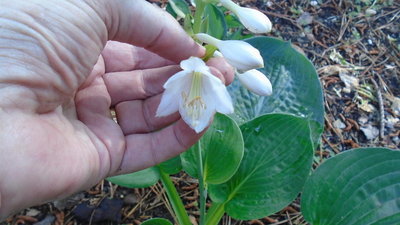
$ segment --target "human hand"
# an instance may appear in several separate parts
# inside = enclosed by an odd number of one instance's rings
[[[176,22],[164,12],[142,0],[122,1],[46,1],[40,0],[26,1],[19,0],[10,2],[3,2],[0,11],[0,93],[0,192],[0,219],[12,212],[39,203],[67,196],[77,191],[86,189],[108,176],[136,171],[156,164],[180,153],[201,138],[183,122],[177,113],[167,117],[158,118],[154,116],[161,97],[163,83],[172,75],[180,70],[176,63],[191,56],[202,56],[205,52],[187,36]],[[222,60],[215,59],[209,62],[213,73],[227,83],[231,83],[233,76],[232,68]],[[115,107],[119,124],[113,121],[110,115],[110,107]],[[107,39],[121,42],[109,42],[103,51]]]

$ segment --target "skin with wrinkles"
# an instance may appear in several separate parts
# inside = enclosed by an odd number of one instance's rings
[[[178,62],[191,56],[201,57],[205,50],[191,40],[173,18],[158,8],[142,0],[120,0],[116,1],[100,0],[70,0],[62,1],[40,0],[0,0],[0,166],[0,220],[12,213],[24,208],[54,199],[65,197],[80,190],[86,189],[108,176],[136,171],[156,164],[180,153],[196,142],[200,137],[183,122],[178,114],[155,119],[155,113],[163,91],[162,84],[179,69]],[[208,62],[213,73],[227,84],[233,80],[233,70],[223,59],[213,59]],[[118,124],[112,121],[109,108],[116,108]]]

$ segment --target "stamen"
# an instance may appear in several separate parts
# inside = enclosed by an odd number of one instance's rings
[[[193,75],[191,86],[191,88],[188,96],[187,94],[183,92],[182,95],[183,100],[184,104],[183,106],[185,109],[187,113],[191,118],[192,124],[190,125],[194,126],[198,126],[199,120],[206,108],[206,105],[201,96],[201,94],[202,74],[198,72],[194,72]]]

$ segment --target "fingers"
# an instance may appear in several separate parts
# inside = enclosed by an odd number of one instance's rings
[[[145,69],[161,67],[174,64],[173,62],[162,57],[154,53],[148,51],[143,48],[136,47],[132,45],[115,41],[108,41],[103,51],[102,50],[102,55],[105,61],[105,71],[108,72],[127,71],[131,71],[135,69]]]
[[[170,77],[181,70],[179,66],[174,65],[151,69],[137,70],[126,72],[107,73],[103,76],[112,101],[111,105],[115,105],[123,101],[143,99],[160,93],[164,90],[163,85],[168,79]],[[216,58],[208,61],[207,63],[210,67],[212,73],[219,78],[226,84],[230,84],[232,82],[234,75],[234,69],[222,58]]]
[[[175,63],[171,61],[161,57],[154,53],[150,52],[143,48],[136,47],[132,45],[115,41],[108,41],[102,53],[102,57],[104,58],[105,68],[105,72],[109,73],[112,72],[127,71],[131,71],[137,69],[145,69],[162,67],[175,64]],[[224,58],[220,57],[215,57],[207,61],[208,66],[216,68],[222,73],[215,76],[223,75],[223,80],[227,80],[226,84],[229,85],[233,81],[234,73],[234,69]]]
[[[123,131],[124,135],[128,135],[138,133],[146,133],[154,131],[165,127],[177,121],[180,117],[179,113],[177,112],[165,117],[156,117],[156,112],[161,99],[161,94],[156,96],[149,98],[144,101],[140,100],[136,100],[123,102],[117,105],[115,109],[116,111],[118,123]]]
[[[109,39],[131,44],[147,49],[171,61],[178,62],[191,56],[202,56],[205,52],[204,48],[195,43],[185,32],[176,20],[166,12],[155,6],[143,0],[125,1],[113,1],[103,0],[101,4],[93,5],[101,15],[104,21],[108,31],[108,35]]]
[[[171,76],[176,73],[180,70],[179,66],[175,65],[168,66],[159,68],[142,70],[136,70],[128,72],[110,73],[104,75],[104,78],[107,89],[111,97],[112,103],[110,104],[114,105],[120,102],[124,101],[142,99],[161,93],[163,90],[163,85],[167,80]]]
[[[147,134],[140,134],[130,135],[126,137],[126,151],[122,161],[119,173],[121,174],[139,170],[152,166],[171,158],[181,153],[186,150],[196,142],[199,140],[203,133],[198,134],[185,124],[184,120],[178,120],[178,122],[162,130]]]
[[[228,85],[232,83],[234,78],[234,68],[228,63],[227,63],[225,59],[221,57],[214,57],[216,58],[211,58],[211,59],[207,61],[207,65],[211,68],[211,72],[223,81],[225,85]]]
[[[93,80],[91,84],[77,92],[75,99],[77,117],[90,129],[89,134],[94,133],[96,137],[91,137],[91,140],[94,144],[99,154],[100,160],[102,162],[100,174],[104,177],[108,174],[110,170],[114,171],[118,169],[120,164],[119,163],[122,159],[123,152],[125,148],[124,137],[119,126],[111,119],[110,110],[109,111],[111,101],[102,78],[98,77]]]

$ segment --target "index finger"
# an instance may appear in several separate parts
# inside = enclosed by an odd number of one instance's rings
[[[158,55],[143,48],[138,47],[128,44],[115,41],[108,41],[106,45],[101,54],[104,60],[105,68],[105,73],[115,72],[119,72],[137,70],[156,68],[177,64],[172,61],[166,59]]]

